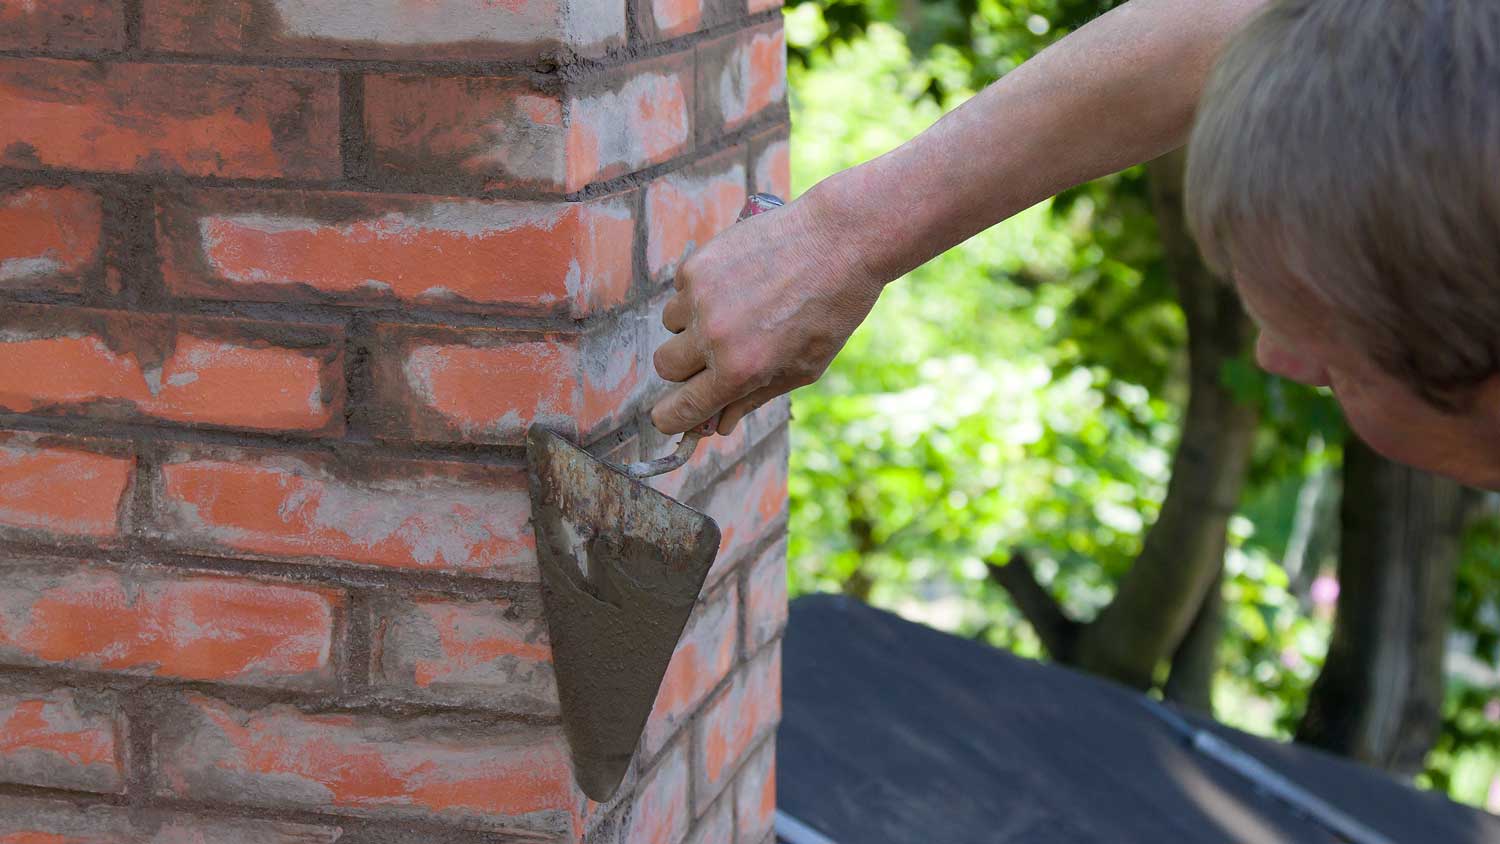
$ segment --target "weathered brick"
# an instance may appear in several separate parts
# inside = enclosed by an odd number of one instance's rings
[[[645,349],[645,313],[625,313],[588,335],[524,332],[494,329],[451,329],[435,327],[380,326],[374,363],[377,435],[387,439],[413,439],[422,441],[521,444],[528,426],[540,422],[578,439],[601,431],[638,410],[650,374]]]
[[[738,615],[738,589],[731,583],[724,588],[715,590],[697,605],[677,646],[657,696],[642,742],[642,750],[649,756],[657,753],[728,674],[737,657]]]
[[[792,195],[789,144],[784,130],[776,130],[757,139],[752,145],[752,192],[769,193],[784,199],[790,199]]]
[[[401,302],[444,307],[561,311],[577,317],[624,303],[631,288],[634,224],[630,207],[619,199],[581,203],[527,203],[296,191],[199,190],[160,198],[158,224],[167,288],[178,296],[265,301]]]
[[[33,58],[0,61],[0,165],[25,168],[58,168],[100,172],[170,173],[231,178],[335,178],[340,176],[338,78],[334,72],[301,69],[101,63]]]
[[[512,187],[558,189],[567,181],[565,154],[567,135],[561,98],[516,80],[490,77],[444,77],[417,75],[371,75],[364,79],[364,122],[371,178],[384,186],[422,191],[472,192]]]
[[[733,800],[726,798],[718,801],[709,809],[707,814],[698,820],[693,831],[687,840],[688,844],[728,844],[735,841],[734,819],[732,811]]]
[[[748,654],[758,651],[783,631],[787,622],[788,612],[787,541],[783,538],[770,546],[747,570],[742,590],[744,610],[745,648]]]
[[[657,179],[648,187],[646,199],[647,243],[647,264],[653,279],[663,279],[675,271],[681,260],[735,222],[746,201],[746,171],[743,162],[743,148],[736,148],[728,153]]]
[[[99,195],[79,187],[48,187],[32,186],[0,193],[0,290],[41,289],[78,294],[100,267],[102,210]]]
[[[122,793],[125,779],[123,753],[125,725],[113,695],[65,689],[29,691],[15,690],[0,692],[0,782],[32,786],[104,793]]]
[[[459,0],[429,0],[419,3],[391,0],[351,3],[335,0],[144,0],[143,40],[147,48],[178,53],[211,54],[233,53],[341,58],[478,59],[509,59],[563,53],[594,56],[623,43],[625,31],[624,0],[518,0],[476,3]]]
[[[779,642],[734,673],[732,684],[710,703],[696,723],[695,759],[696,781],[694,792],[695,805],[701,809],[718,796],[728,783],[740,763],[757,743],[772,732],[781,716],[781,654]]]
[[[746,0],[746,9],[751,14],[756,14],[780,8],[784,5],[784,0]]]
[[[548,717],[558,716],[558,699],[546,626],[539,612],[528,611],[507,602],[462,603],[432,599],[381,597],[373,603],[373,682],[379,693],[407,700],[500,710],[505,712]]]
[[[692,819],[688,806],[688,791],[690,780],[689,758],[687,742],[675,742],[672,749],[660,759],[642,781],[623,824],[619,841],[623,844],[679,844],[685,836]]]
[[[0,0],[0,49],[81,52],[99,50],[116,50],[124,47],[125,37],[124,19],[121,0]]]
[[[33,435],[0,433],[0,527],[37,532],[56,539],[76,538],[107,539],[118,536],[120,529],[120,511],[135,463],[134,458],[111,445],[86,441],[62,441]],[[91,445],[107,449],[103,452],[85,447]]]
[[[327,562],[532,581],[538,580],[524,476],[517,470],[458,463],[423,461],[335,459],[315,454],[225,450],[178,449],[163,462],[150,534],[167,544],[191,550],[312,563]]]
[[[429,717],[396,721],[352,714],[308,714],[282,704],[248,712],[199,695],[189,695],[164,719],[156,740],[157,793],[162,796],[262,807],[331,810],[368,817],[442,820],[477,829],[560,836],[577,835],[578,813],[566,743],[557,729],[524,724],[471,726]]]
[[[738,465],[692,503],[717,521],[721,530],[720,550],[709,576],[709,583],[714,583],[737,565],[744,556],[775,525],[783,523],[788,502],[787,475],[788,446],[785,434],[774,436],[759,448],[754,455]]]
[[[338,826],[316,826],[290,822],[201,817],[163,810],[104,806],[81,807],[74,803],[58,800],[0,795],[0,841],[4,844],[333,844],[345,836]]]
[[[744,417],[731,435],[710,437],[701,441],[690,461],[677,471],[650,479],[649,484],[666,495],[683,500],[696,496],[757,447],[764,440],[786,424],[790,415],[790,400],[783,395]],[[644,424],[641,439],[642,457],[653,457],[671,452],[679,438],[661,435],[652,425]],[[647,401],[654,402],[665,392],[662,388],[670,385],[657,384],[658,389],[648,396]]]
[[[104,418],[150,417],[173,422],[252,430],[335,431],[341,428],[343,395],[342,348],[335,330],[305,326],[44,306],[10,305],[0,317],[0,369],[10,374],[0,385],[0,409],[20,413],[79,415]]]
[[[775,772],[775,741],[766,741],[745,762],[737,777],[733,790],[738,827],[738,841],[759,842],[774,830],[776,803]]]
[[[693,142],[692,125],[694,82],[689,53],[632,65],[629,71],[610,76],[602,89],[577,93],[570,100],[566,154],[567,190],[577,190],[594,181],[606,179],[666,161],[690,150]]]
[[[698,45],[698,130],[701,138],[717,132],[735,130],[763,112],[786,102],[786,44],[780,21],[775,21]]]
[[[0,568],[0,662],[23,665],[56,666],[148,676],[292,688],[324,688],[332,682],[337,619],[345,602],[341,594],[330,590],[227,577],[176,574],[160,569],[121,569],[47,561],[13,561]]]

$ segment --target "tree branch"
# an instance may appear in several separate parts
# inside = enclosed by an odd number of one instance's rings
[[[1022,552],[1014,552],[1007,563],[1001,564],[986,560],[989,578],[1009,594],[1022,614],[1035,630],[1042,643],[1052,658],[1060,662],[1068,662],[1080,625],[1068,617],[1056,601],[1037,580],[1028,559]]]

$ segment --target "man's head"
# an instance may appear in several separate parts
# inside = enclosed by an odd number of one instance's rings
[[[1266,369],[1295,380],[1332,387],[1355,430],[1375,448],[1395,459],[1481,485],[1500,486],[1500,3],[1495,0],[1279,0],[1235,38],[1213,74],[1194,129],[1188,167],[1188,216],[1208,261],[1231,275],[1262,332],[1256,355]]]

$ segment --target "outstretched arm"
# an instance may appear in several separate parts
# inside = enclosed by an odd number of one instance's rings
[[[817,379],[873,306],[885,284],[988,227],[1064,189],[1153,158],[1183,144],[1209,70],[1232,33],[1270,0],[1132,0],[1056,43],[893,152],[825,179],[786,208],[732,227],[683,263],[662,321],[677,335],[657,350],[655,364],[662,378],[682,383],[652,410],[653,423],[665,433],[682,432],[723,410],[718,431],[728,434],[746,413],[778,395]]]

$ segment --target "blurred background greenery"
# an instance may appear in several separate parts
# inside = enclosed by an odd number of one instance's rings
[[[1258,374],[1246,353],[1248,326],[1182,244],[1169,159],[1088,185],[1022,213],[894,283],[822,381],[794,395],[791,574],[794,593],[838,591],[1024,655],[1057,659],[1149,690],[1256,733],[1303,740],[1393,771],[1478,806],[1500,807],[1500,524],[1492,498],[1393,466],[1351,443],[1331,397]],[[793,112],[793,179],[797,191],[900,144],[1034,53],[1116,3],[1105,0],[793,0],[786,10]],[[1144,667],[1112,660],[1101,640],[1147,643]],[[1151,602],[1175,609],[1192,627],[1162,623]]]

